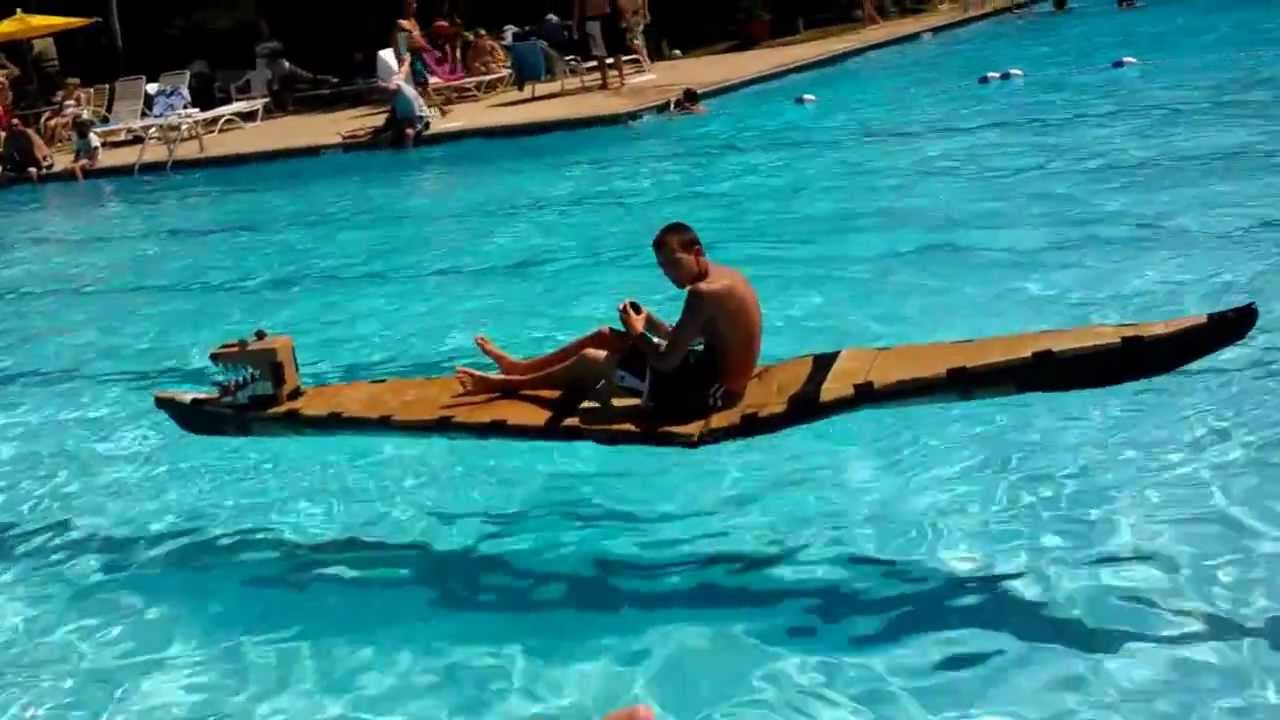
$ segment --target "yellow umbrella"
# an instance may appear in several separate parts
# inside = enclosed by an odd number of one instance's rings
[[[98,21],[98,18],[84,18],[29,14],[25,14],[19,9],[16,14],[0,22],[0,42],[7,42],[33,39],[85,26]]]

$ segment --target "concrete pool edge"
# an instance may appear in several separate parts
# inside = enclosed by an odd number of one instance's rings
[[[704,98],[720,96],[756,85],[820,67],[832,65],[869,52],[917,40],[925,33],[934,34],[964,27],[1009,13],[1016,8],[1034,6],[1043,0],[1016,0],[1010,3],[942,20],[938,24],[870,42],[840,48],[811,57],[728,80],[699,89]],[[112,165],[96,169],[87,176],[87,180],[223,166],[245,165],[263,161],[292,159],[355,152],[386,151],[392,148],[340,141],[176,158],[172,162],[162,159],[149,160],[137,165]],[[581,116],[446,129],[427,134],[414,147],[423,147],[470,139],[524,137],[626,124],[663,110],[667,103],[666,99],[641,103],[620,111],[595,113]],[[61,169],[55,173],[41,178],[40,184],[76,181],[73,176]],[[28,184],[26,180],[6,175],[0,182],[0,190]]]

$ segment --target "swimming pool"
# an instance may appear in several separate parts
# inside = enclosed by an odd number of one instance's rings
[[[1264,2],[1220,10],[1205,0],[1187,0],[1119,14],[1106,2],[1079,3],[1071,16],[1004,17],[714,99],[710,116],[544,136],[4,191],[0,388],[0,715],[58,717],[588,718],[642,700],[670,718],[861,717],[1275,717],[1280,591],[1272,578],[1280,551],[1280,414],[1275,407],[1280,210],[1277,20]],[[442,372],[476,357],[470,338],[481,331],[525,354],[609,321],[620,295],[633,295],[671,316],[679,305],[647,252],[652,232],[673,218],[695,225],[715,258],[743,267],[759,286],[766,318],[765,361],[809,351],[1176,316],[1258,300],[1263,319],[1247,341],[1173,375],[1102,391],[859,413],[749,441],[693,451],[411,437],[228,440],[184,435],[150,405],[152,390],[202,386],[209,347],[259,326],[295,336],[306,382]],[[1017,66],[1026,81],[977,86],[978,74]],[[1105,67],[1122,54],[1152,62],[1119,71]],[[801,91],[820,97],[810,108],[789,103]]]

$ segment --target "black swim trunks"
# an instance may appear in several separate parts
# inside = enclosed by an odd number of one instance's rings
[[[677,367],[665,373],[650,366],[643,350],[633,343],[620,358],[614,378],[616,384],[642,396],[644,403],[659,411],[678,413],[711,413],[726,407],[733,399],[720,382],[720,372],[714,354],[700,347],[690,348]]]

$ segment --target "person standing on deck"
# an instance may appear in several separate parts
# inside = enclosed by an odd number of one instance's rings
[[[621,15],[623,19],[627,45],[633,52],[639,56],[647,69],[651,63],[648,53],[644,35],[644,28],[652,21],[649,13],[648,0],[616,0]]]
[[[618,7],[617,0],[575,0],[574,26],[581,28],[588,38],[591,55],[598,61],[602,82],[602,89],[609,89],[607,58],[611,56],[618,72],[620,86],[625,86],[625,77],[622,59],[622,51],[626,44],[622,15]]]
[[[863,0],[863,16],[864,24],[869,26],[882,24],[883,21],[876,11],[875,0]]]
[[[396,22],[392,40],[397,66],[408,56],[410,60],[411,75],[413,84],[421,93],[425,93],[429,83],[429,74],[425,56],[431,49],[426,40],[416,19],[417,9],[417,0],[404,0],[401,17]]]

